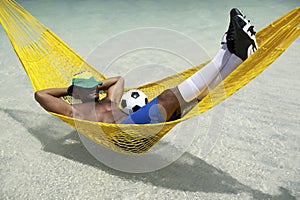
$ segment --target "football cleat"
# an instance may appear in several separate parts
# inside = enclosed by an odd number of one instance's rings
[[[239,57],[243,60],[245,60],[258,49],[258,47],[255,36],[254,26],[251,25],[249,20],[248,22],[244,17],[240,15],[236,15],[235,17],[234,15],[232,22],[234,29],[234,36],[232,53],[233,53]]]
[[[233,24],[233,18],[238,15],[242,16],[243,18],[247,17],[238,9],[236,8],[232,8],[230,12],[230,20],[228,30],[224,35],[222,39],[221,44],[222,44],[226,43],[227,45],[228,50],[232,53],[233,53],[234,47],[234,42],[235,36],[234,38],[235,32]]]

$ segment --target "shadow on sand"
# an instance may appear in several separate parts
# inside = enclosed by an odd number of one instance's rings
[[[76,131],[63,123],[58,119],[46,114],[42,114],[10,109],[0,109],[12,118],[23,125],[28,131],[31,134],[41,142],[43,151],[52,153],[99,169],[107,173],[121,177],[129,180],[146,182],[158,187],[169,188],[169,189],[194,192],[217,193],[233,194],[244,193],[248,193],[255,199],[271,199],[280,200],[297,199],[289,193],[290,191],[282,187],[279,188],[281,194],[274,196],[261,192],[241,183],[227,173],[209,164],[197,157],[189,153],[185,153],[180,159],[168,166],[160,170],[154,172],[148,173],[133,174],[117,171],[108,167],[101,163],[92,156],[81,143]],[[189,162],[184,161],[189,160]]]

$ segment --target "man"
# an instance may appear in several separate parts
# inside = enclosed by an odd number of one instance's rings
[[[119,109],[119,103],[123,93],[124,87],[124,79],[121,77],[115,77],[104,80],[101,82],[96,81],[92,75],[88,72],[82,72],[75,75],[72,80],[72,85],[68,88],[54,88],[35,92],[35,99],[39,102],[42,107],[48,111],[68,116],[86,120],[103,122],[108,123],[138,124],[158,123],[173,120],[180,118],[181,108],[188,104],[193,100],[197,98],[203,98],[208,92],[208,88],[213,88],[219,83],[239,65],[251,55],[258,48],[255,38],[255,33],[253,27],[240,10],[233,8],[230,13],[230,21],[228,30],[224,37],[225,38],[219,51],[210,63],[174,88],[168,89],[163,92],[143,107],[137,111],[128,115],[123,112]],[[71,105],[64,102],[60,97],[71,95],[76,98],[80,99],[83,103]],[[108,93],[104,99],[99,100],[99,91],[104,90]]]
[[[90,72],[84,71],[73,76],[72,85],[68,88],[55,88],[38,91],[35,94],[35,99],[39,102],[42,107],[48,111],[53,112],[67,116],[92,121],[100,121],[108,123],[120,123],[128,116],[120,110],[118,106],[123,93],[124,83],[124,79],[121,77],[115,77],[107,79],[102,82],[97,82],[94,78]],[[60,98],[68,95],[72,95],[73,97],[82,101],[82,103],[70,105]],[[107,96],[103,99],[99,101],[99,90],[106,90]]]

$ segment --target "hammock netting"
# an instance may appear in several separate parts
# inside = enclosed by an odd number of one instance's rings
[[[259,49],[226,78],[222,82],[180,119],[173,121],[164,123],[139,125],[112,124],[99,122],[94,122],[72,118],[54,113],[51,114],[58,117],[65,122],[72,126],[81,133],[93,141],[117,152],[131,154],[137,154],[146,152],[177,124],[183,121],[200,114],[215,106],[233,94],[258,75],[283,53],[286,48],[299,36],[300,32],[300,7],[298,7],[278,19],[258,32],[256,35]],[[86,70],[92,72],[96,79],[100,80],[105,79],[105,75],[98,71],[87,63],[84,59],[77,54],[64,42],[17,3],[12,0],[0,0],[0,21],[10,40],[14,49],[31,81],[34,91],[42,90],[47,88],[66,87],[70,84],[72,75],[80,71]],[[165,78],[152,83],[140,86],[139,89],[146,93],[150,100],[166,89],[176,86],[184,79],[190,76],[206,64],[202,64],[188,69],[182,72]]]

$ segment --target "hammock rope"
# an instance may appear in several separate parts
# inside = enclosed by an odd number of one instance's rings
[[[261,30],[256,34],[260,49],[244,62],[205,97],[184,116],[180,119],[166,123],[137,125],[111,124],[99,122],[94,122],[72,118],[54,113],[50,113],[58,118],[72,126],[91,140],[117,152],[129,154],[137,154],[146,152],[177,124],[183,121],[200,114],[215,106],[233,94],[258,75],[280,56],[284,51],[300,34],[300,7],[298,7],[278,19],[266,27]],[[91,66],[56,35],[13,0],[0,0],[0,21],[11,42],[14,49],[31,81],[34,91],[50,88],[61,87],[66,87],[70,84],[72,75],[80,71],[86,70],[92,72],[96,79],[101,80],[106,78],[104,74],[98,72],[95,68]],[[141,90],[151,99],[159,94],[166,89],[176,86],[183,80],[189,77],[206,64],[204,63],[179,73],[151,83],[137,87]]]

